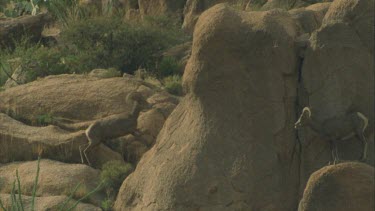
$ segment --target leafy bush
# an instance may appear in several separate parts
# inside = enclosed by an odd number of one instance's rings
[[[106,199],[102,201],[101,206],[102,207],[104,211],[108,211],[113,209],[112,208],[114,203],[111,199]]]
[[[161,28],[146,22],[142,24],[125,23],[116,18],[101,17],[91,19],[78,21],[69,25],[61,35],[61,39],[65,46],[64,48],[68,51],[67,55],[76,55],[72,58],[66,60],[67,64],[73,68],[78,69],[78,72],[85,72],[95,68],[106,68],[113,67],[127,73],[132,73],[139,67],[144,67],[147,69],[153,69],[157,60],[157,54],[169,47],[180,42],[184,34],[175,32],[172,28]]]
[[[173,75],[181,75],[182,73],[180,72],[181,68],[180,65],[176,59],[172,57],[164,57],[159,64],[157,70],[158,76],[162,78],[165,77]]]
[[[101,181],[106,189],[110,191],[114,191],[117,192],[123,182],[128,175],[133,171],[133,166],[129,163],[125,163],[118,161],[110,161],[103,165],[102,171],[100,175]]]
[[[3,63],[2,65],[1,60],[0,63],[1,63],[0,66],[1,64],[0,69],[0,88],[5,84],[8,79],[8,76],[5,71],[3,65],[2,67]]]
[[[46,126],[52,124],[54,122],[54,118],[51,114],[47,113],[49,114],[44,114],[37,116],[36,121],[37,121],[37,125],[40,126]]]
[[[50,48],[39,44],[32,43],[29,38],[25,38],[15,45],[15,49],[0,50],[0,82],[0,86],[4,84],[13,71],[8,71],[8,76],[1,68],[1,66],[9,67],[8,59],[20,58],[22,70],[26,76],[26,82],[32,81],[39,77],[68,73],[86,73],[94,69],[99,68],[105,69],[114,68],[124,73],[132,73],[140,67],[144,68],[153,75],[159,75],[155,72],[161,71],[160,77],[176,74],[177,62],[170,59],[165,59],[161,61],[161,69],[157,70],[156,65],[160,58],[161,52],[170,47],[183,42],[189,38],[179,28],[177,23],[173,20],[163,17],[148,18],[142,23],[123,22],[123,20],[116,17],[101,17],[80,19],[67,25],[61,34],[61,42],[56,46]]]
[[[79,0],[50,0],[45,3],[45,6],[49,12],[54,18],[56,20],[63,26],[67,26],[71,23],[82,20],[91,18],[92,17],[96,17],[101,15],[100,10],[99,12],[97,7],[82,6],[79,4]]]
[[[166,90],[170,93],[176,95],[182,95],[183,93],[182,85],[181,76],[175,75],[173,76],[169,76],[165,78],[164,78],[163,82]]]
[[[14,50],[7,50],[3,51],[0,55],[0,63],[4,66],[9,66],[8,61],[9,59],[20,58],[21,60],[22,71],[26,74],[26,81],[29,82],[34,80],[38,77],[44,77],[50,75],[54,75],[66,73],[71,73],[68,66],[64,63],[63,57],[64,58],[63,52],[57,48],[48,48],[43,46],[39,44],[32,44],[28,39],[24,39],[19,43],[17,44]],[[3,85],[7,78],[6,79],[4,75],[4,71],[2,68],[2,73],[0,76],[0,85]],[[7,72],[10,74],[12,72]]]

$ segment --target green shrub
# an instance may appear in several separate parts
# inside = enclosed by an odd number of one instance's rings
[[[0,63],[2,64],[0,67],[3,67],[0,71],[2,72],[0,75],[0,85],[3,85],[8,77],[6,75],[3,68],[9,66],[11,65],[7,62],[11,59],[20,58],[21,62],[22,71],[26,74],[26,81],[29,82],[34,80],[38,77],[44,77],[50,75],[54,75],[66,73],[71,73],[69,67],[65,64],[63,60],[64,56],[60,49],[56,48],[49,48],[45,47],[40,44],[31,43],[29,38],[23,38],[18,44],[17,42],[14,50],[3,50],[0,54]],[[7,70],[8,74],[12,74],[12,70]]]
[[[115,17],[95,17],[97,18],[81,19],[68,25],[61,33],[61,42],[56,46],[50,48],[37,43],[32,43],[30,38],[23,38],[20,42],[16,43],[14,49],[0,50],[0,58],[1,66],[10,66],[6,63],[9,59],[20,58],[22,70],[26,76],[26,82],[32,81],[39,77],[68,73],[87,73],[94,69],[101,68],[103,69],[114,68],[118,70],[122,73],[132,73],[140,67],[144,68],[150,73],[157,75],[156,65],[159,60],[161,52],[170,47],[185,41],[188,38],[179,30],[175,22],[165,18],[148,18],[144,23],[138,23],[124,22],[120,19]],[[176,74],[177,62],[170,59],[161,60],[161,77],[173,74]],[[8,77],[3,70],[0,69],[0,86],[4,84]]]
[[[1,63],[1,62],[0,60],[1,65],[0,63],[0,87],[4,85],[8,79],[8,75],[6,74],[10,74],[10,73],[6,71],[10,69],[8,67],[6,64]]]
[[[54,117],[50,114],[45,114],[37,116],[36,121],[37,121],[37,125],[40,126],[46,126],[52,124],[54,121]]]
[[[109,199],[106,199],[102,201],[101,206],[102,207],[104,211],[108,211],[112,210],[113,204],[114,204],[113,200]]]
[[[143,67],[147,69],[154,69],[155,64],[158,59],[156,55],[160,52],[180,42],[183,36],[180,31],[180,34],[169,28],[160,28],[155,25],[151,26],[147,21],[142,24],[125,23],[116,18],[99,17],[91,19],[78,21],[70,25],[62,32],[61,37],[68,55],[76,55],[70,60],[66,60],[67,64],[73,68],[77,68],[81,72],[89,71],[94,68],[106,68],[113,67],[123,72],[132,73],[139,67]]]
[[[170,93],[176,95],[182,95],[183,93],[182,85],[181,76],[175,75],[173,76],[169,76],[163,79],[163,83],[164,85],[166,90]]]
[[[133,166],[129,163],[124,163],[120,161],[110,161],[105,164],[104,164],[100,175],[101,181],[106,189],[110,191],[114,191],[117,192],[123,182],[128,175],[133,171]]]
[[[102,78],[110,78],[117,77],[121,77],[121,72],[114,68],[108,68],[104,73],[99,76]]]
[[[45,7],[52,16],[59,24],[63,26],[67,26],[71,23],[73,23],[80,20],[87,19],[92,17],[96,17],[101,15],[100,11],[98,11],[98,8],[85,6],[81,6],[79,3],[79,0],[50,0],[43,2],[42,6]]]
[[[157,71],[159,77],[162,78],[173,75],[181,75],[182,73],[180,72],[181,68],[181,66],[175,58],[171,57],[164,57],[161,61],[158,66]]]

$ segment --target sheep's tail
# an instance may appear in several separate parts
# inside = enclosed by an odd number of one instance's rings
[[[362,130],[364,131],[362,132],[364,132],[368,125],[368,118],[363,114],[359,112],[357,112],[357,115],[363,120],[364,124],[364,126]]]

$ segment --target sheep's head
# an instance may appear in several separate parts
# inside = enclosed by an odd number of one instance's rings
[[[127,95],[126,100],[129,103],[131,103],[135,101],[139,102],[144,100],[144,99],[141,93],[137,92],[131,92]]]
[[[141,93],[137,92],[131,92],[127,95],[126,99],[126,103],[136,105],[144,109],[147,108],[149,108],[149,105],[146,100]],[[135,103],[137,104],[134,104]]]
[[[302,112],[298,120],[295,124],[295,129],[298,129],[305,126],[310,120],[311,116],[311,111],[309,107],[305,107],[302,111]]]

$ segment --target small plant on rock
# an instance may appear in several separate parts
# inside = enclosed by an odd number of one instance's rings
[[[165,88],[170,94],[177,95],[181,95],[183,94],[183,90],[182,85],[181,76],[175,75],[171,76],[169,76],[163,79],[163,83]]]
[[[54,116],[53,118],[52,114],[48,113],[46,114],[44,114],[37,116],[36,121],[37,125],[40,126],[46,126],[52,124],[54,121]]]
[[[102,183],[107,195],[106,199],[102,201],[101,206],[103,210],[107,211],[112,210],[113,205],[113,201],[116,196],[119,189],[121,185],[128,175],[133,172],[134,168],[133,167],[130,163],[126,163],[119,161],[109,161],[103,165],[102,170],[100,175],[101,183]]]
[[[106,191],[111,193],[116,192],[117,194],[117,190],[118,190],[125,179],[133,171],[133,167],[130,163],[126,163],[119,161],[110,161],[103,165],[102,171],[100,175],[101,181]]]
[[[159,64],[157,70],[158,68],[157,72],[158,76],[162,78],[169,76],[175,75],[179,75],[183,74],[179,71],[182,69],[181,66],[175,58],[171,57],[164,57]]]

